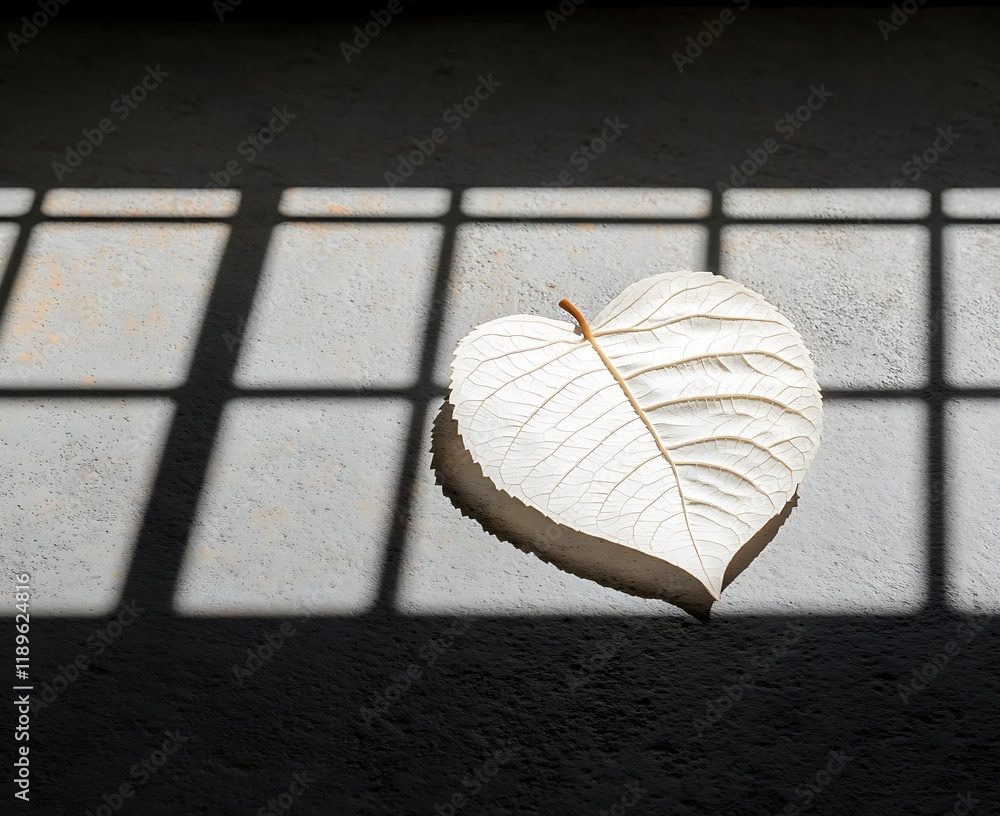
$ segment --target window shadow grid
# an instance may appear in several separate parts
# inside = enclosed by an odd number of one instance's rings
[[[402,463],[396,488],[391,525],[386,541],[376,600],[373,609],[374,615],[398,615],[397,597],[410,531],[410,518],[413,512],[420,467],[426,453],[425,430],[433,408],[443,398],[442,388],[435,383],[435,371],[448,303],[448,290],[451,279],[456,236],[462,218],[460,209],[464,188],[452,187],[448,212],[436,221],[444,227],[426,320],[423,331],[421,353],[411,401],[410,423],[406,437]]]
[[[272,241],[278,200],[273,191],[256,190],[242,195],[239,207],[230,219],[213,219],[229,222],[229,231],[215,273],[190,361],[186,385],[178,396],[146,503],[124,582],[122,598],[135,598],[155,615],[172,616],[184,562],[209,475],[210,462],[217,449],[224,410],[233,396],[231,386],[242,342],[242,331],[258,294],[266,256]],[[231,343],[233,329],[238,342]]]
[[[951,223],[997,225],[996,219],[947,217],[942,214],[940,193],[932,193],[932,213],[926,218],[883,219],[801,218],[730,218],[723,214],[721,196],[713,191],[711,211],[707,218],[519,217],[466,216],[459,211],[462,189],[455,187],[448,212],[442,217],[286,217],[273,214],[271,227],[284,222],[325,223],[402,223],[431,222],[443,224],[444,232],[416,382],[412,388],[239,388],[227,377],[222,403],[237,397],[327,396],[333,398],[370,397],[409,399],[412,410],[403,464],[396,490],[395,509],[382,568],[376,610],[392,614],[403,559],[426,423],[434,401],[442,398],[447,390],[434,382],[434,369],[440,343],[457,228],[463,223],[647,223],[651,224],[702,223],[707,227],[706,269],[721,274],[721,233],[725,225],[801,224],[842,226],[879,224],[928,226],[930,234],[929,337],[930,378],[927,389],[824,389],[826,399],[886,398],[891,399],[924,399],[929,405],[927,467],[928,516],[927,595],[926,612],[947,611],[944,565],[947,529],[945,407],[950,400],[963,397],[1000,399],[1000,388],[949,388],[944,369],[945,324],[944,315],[945,284],[942,263],[943,228]],[[224,223],[239,219],[240,212],[228,217],[83,217],[42,215],[40,207],[45,191],[40,190],[26,215],[0,219],[1,223],[17,223],[20,227],[0,288],[0,325],[9,312],[10,301],[34,227],[41,223],[145,222]],[[190,387],[186,384],[174,389],[0,388],[0,397],[71,397],[130,396],[179,397]]]

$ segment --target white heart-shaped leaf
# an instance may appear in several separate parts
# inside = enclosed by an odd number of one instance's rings
[[[579,325],[535,316],[509,316],[480,325],[460,342],[453,359],[450,397],[461,437],[470,454],[497,487],[563,525],[656,556],[693,574],[718,599],[727,566],[739,549],[792,498],[818,446],[822,420],[821,397],[810,356],[794,326],[759,295],[733,281],[704,272],[681,271],[644,279],[627,288],[590,323],[566,300],[559,304],[576,318]]]

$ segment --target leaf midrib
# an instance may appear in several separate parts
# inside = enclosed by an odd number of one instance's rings
[[[616,367],[598,343],[588,326],[580,325],[585,337],[597,353],[608,370],[616,380],[635,411],[647,428],[661,454],[671,468],[677,487],[683,516],[692,546],[697,556],[704,574],[709,577],[709,573],[704,563],[695,537],[692,530],[687,510],[687,500],[684,495],[678,469],[672,458],[660,439],[646,413],[641,407],[622,376]]]

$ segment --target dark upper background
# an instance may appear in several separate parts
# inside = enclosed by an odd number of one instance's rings
[[[217,19],[211,0],[158,0],[140,4],[121,0],[93,0],[88,3],[66,3],[70,16],[89,19],[113,16],[126,19]],[[290,0],[286,2],[238,0],[234,3],[228,0],[228,5],[241,7],[247,17],[260,20],[293,19],[331,20],[356,15],[366,16],[370,10],[384,8],[388,2],[372,4],[361,0],[344,0],[323,4],[302,0]],[[467,16],[475,16],[483,13],[542,12],[548,9],[558,9],[561,0],[550,2],[543,0],[485,0],[475,3],[456,3],[443,0],[426,0],[413,8],[416,13],[460,13]],[[617,3],[606,0],[584,0],[574,5],[594,9],[680,8],[720,8],[725,5],[717,2],[698,2],[623,0]],[[893,4],[862,0],[836,2],[760,0],[752,4],[757,8],[863,8],[888,9]],[[987,0],[955,3],[944,0],[917,0],[921,8],[960,8],[993,5]],[[38,0],[9,4],[16,14],[29,13],[37,8]]]
[[[922,9],[885,42],[876,25],[888,9],[748,8],[681,75],[672,58],[720,9],[578,10],[552,31],[542,13],[442,16],[407,7],[348,65],[339,49],[365,17],[320,21],[244,21],[254,0],[245,0],[221,21],[87,20],[61,16],[75,7],[70,2],[15,55],[6,41],[0,52],[0,86],[8,110],[0,137],[2,182],[32,186],[55,184],[51,163],[105,115],[112,101],[142,79],[147,64],[159,65],[171,75],[64,184],[105,186],[201,186],[280,105],[299,117],[242,178],[243,186],[385,185],[383,173],[397,164],[395,157],[440,124],[441,112],[473,92],[479,74],[491,72],[503,87],[422,168],[411,184],[537,185],[554,177],[576,147],[595,136],[609,114],[629,124],[628,137],[592,165],[577,184],[621,186],[711,186],[770,135],[777,120],[806,101],[811,85],[825,83],[834,97],[753,179],[752,186],[884,186],[899,177],[905,160],[932,144],[938,127],[951,124],[961,136],[961,149],[946,153],[920,184],[987,186],[998,181],[991,151],[998,114],[995,9]]]

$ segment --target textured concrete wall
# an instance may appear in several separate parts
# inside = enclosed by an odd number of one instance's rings
[[[32,813],[103,813],[130,783],[121,811],[145,814],[601,814],[948,813],[967,794],[976,814],[998,812],[997,592],[1000,200],[998,189],[996,10],[919,10],[894,31],[878,24],[892,12],[759,9],[732,4],[731,19],[690,63],[674,57],[723,11],[576,11],[552,29],[543,15],[458,19],[401,14],[348,62],[340,45],[358,24],[241,24],[238,9],[216,25],[88,23],[56,17],[23,45],[0,52],[5,127],[0,132],[0,506],[3,571],[32,573],[32,739]],[[706,267],[761,291],[797,324],[815,358],[828,413],[821,451],[780,534],[726,592],[707,626],[664,603],[634,598],[565,573],[488,535],[445,498],[430,467],[430,428],[441,404],[452,345],[478,322],[519,311],[562,318],[556,302],[567,295],[591,315],[631,281],[656,271]],[[418,142],[435,148],[401,185],[384,190]],[[575,197],[473,188],[534,188],[549,182],[594,190]],[[119,191],[135,188],[203,188],[210,183],[230,190],[187,197]],[[101,144],[71,160],[85,130]],[[608,144],[591,160],[578,150],[599,136]],[[266,145],[251,142],[265,125],[277,131]],[[53,193],[63,187],[120,192]]]

